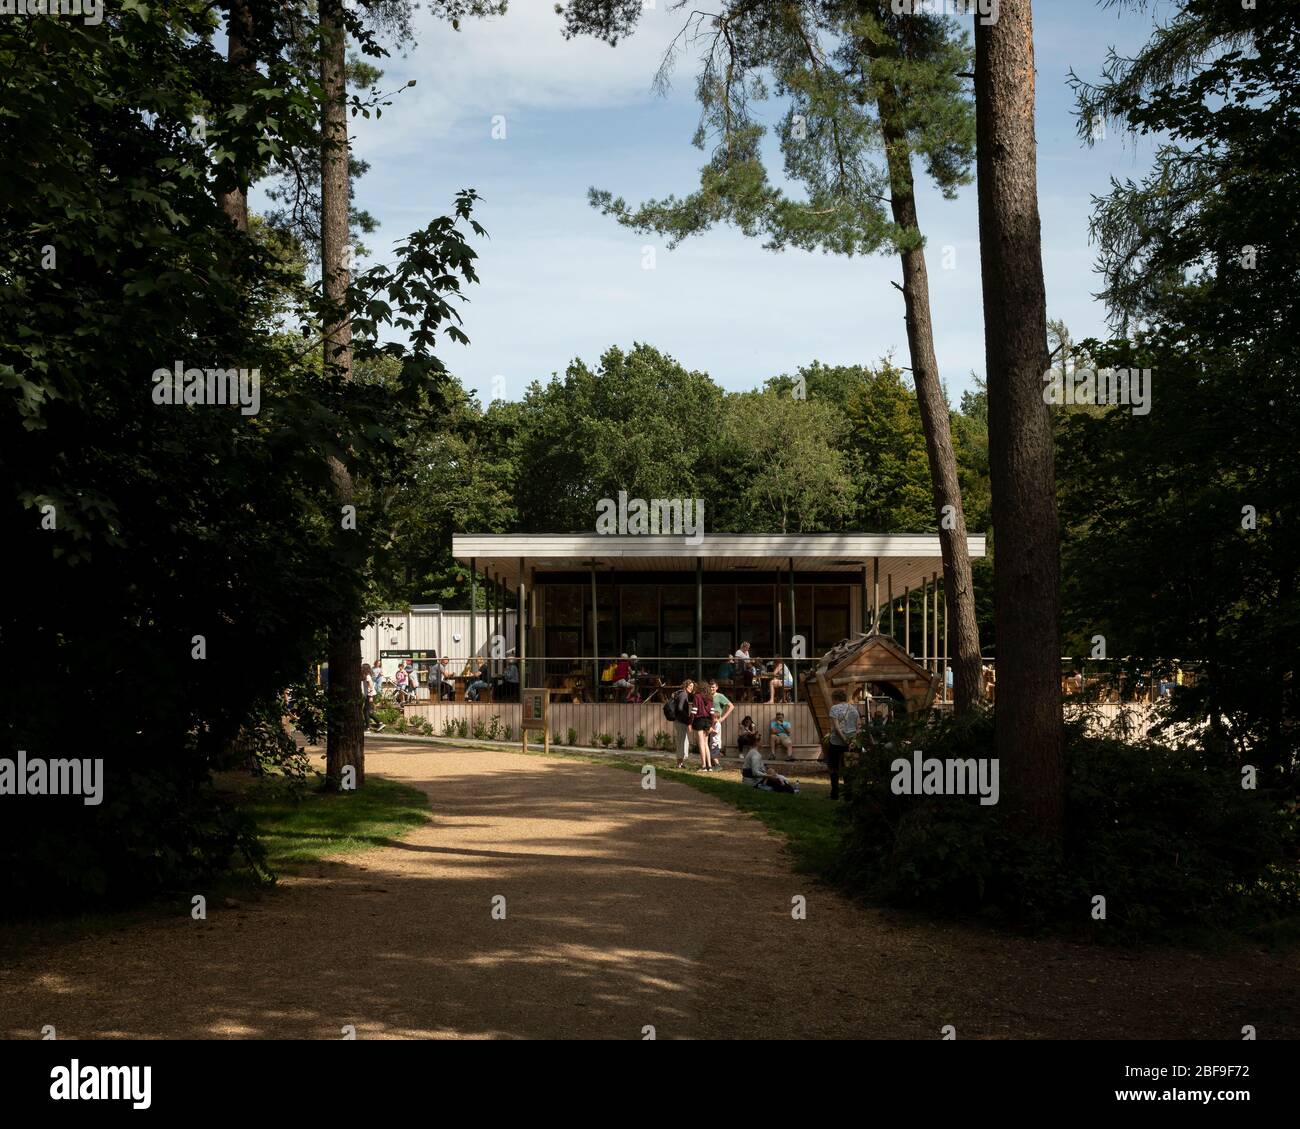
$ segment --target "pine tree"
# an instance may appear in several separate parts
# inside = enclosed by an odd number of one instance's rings
[[[934,348],[924,247],[915,200],[913,158],[918,159],[947,198],[969,182],[975,135],[973,108],[962,83],[970,68],[970,42],[953,21],[939,15],[895,12],[889,0],[806,0],[802,3],[732,0],[713,18],[693,13],[683,34],[708,41],[697,86],[703,114],[694,144],[715,146],[696,192],[630,207],[620,198],[592,189],[592,204],[632,229],[669,235],[672,244],[726,221],[748,235],[765,237],[768,248],[798,247],[848,255],[882,252],[898,254],[911,366],[926,442],[952,635],[955,700],[958,711],[969,710],[980,697],[980,654],[966,529],[949,420]],[[765,131],[753,108],[770,96],[764,74],[773,76],[776,94],[790,103],[778,132],[786,176],[802,184],[807,198],[796,201],[772,183],[760,150]],[[569,30],[612,35],[627,30],[630,14],[621,6],[596,3],[565,8]],[[666,83],[669,58],[659,80]]]

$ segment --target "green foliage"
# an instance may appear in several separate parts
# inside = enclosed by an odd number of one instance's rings
[[[821,400],[802,401],[770,391],[730,394],[723,401],[720,424],[721,446],[726,457],[719,490],[711,491],[718,512],[717,527],[745,531],[790,533],[843,528],[852,508],[852,487],[842,454],[836,449],[848,427],[841,412]]]
[[[1139,417],[1124,407],[1057,410],[1063,549],[1068,648],[1084,651],[1092,634],[1105,634],[1110,654],[1202,660],[1203,678],[1174,701],[1175,712],[1209,724],[1206,743],[1295,786],[1300,726],[1295,640],[1300,629],[1300,468],[1294,455],[1300,426],[1296,297],[1300,290],[1300,224],[1293,205],[1298,182],[1294,153],[1300,150],[1300,14],[1292,7],[1185,4],[1133,59],[1111,58],[1097,87],[1079,83],[1081,122],[1099,113],[1159,139],[1154,168],[1141,182],[1114,182],[1093,217],[1107,299],[1119,335],[1112,341],[1083,343],[1096,366],[1151,369],[1152,409]]]
[[[566,739],[563,743],[569,746],[577,746],[577,730],[573,727],[568,727],[566,734]]]
[[[888,160],[908,163],[916,157],[947,198],[969,181],[975,137],[973,104],[960,76],[973,70],[970,40],[954,21],[920,12],[899,14],[851,0],[819,0],[815,3],[772,5],[729,0],[703,37],[705,48],[696,87],[702,115],[693,144],[711,150],[696,191],[632,206],[607,191],[591,189],[591,204],[634,230],[668,235],[671,245],[724,221],[775,249],[792,246],[848,255],[896,251],[917,244],[921,233],[896,225],[890,209]],[[781,181],[803,187],[798,199],[776,184],[764,158],[765,123],[759,109],[774,95],[787,107],[775,130],[783,163]],[[891,107],[890,138],[879,112],[882,104]]]
[[[257,766],[293,767],[277,716],[283,688],[300,683],[320,653],[327,624],[353,607],[368,583],[373,537],[343,545],[324,455],[344,454],[360,478],[379,477],[435,409],[443,372],[432,350],[438,335],[457,337],[454,301],[474,276],[472,251],[462,237],[473,196],[399,245],[394,265],[366,273],[349,296],[358,359],[391,361],[392,383],[335,381],[320,372],[320,291],[305,284],[300,257],[262,223],[240,235],[219,207],[213,190],[256,175],[279,153],[313,146],[318,112],[314,59],[305,71],[281,50],[290,33],[272,12],[259,33],[269,51],[264,69],[236,77],[213,37],[213,6],[176,6],[165,19],[131,4],[94,27],[50,18],[0,19],[0,65],[7,88],[30,93],[0,107],[0,215],[7,237],[0,255],[0,300],[15,314],[0,340],[0,467],[9,486],[2,501],[7,559],[25,596],[0,609],[0,634],[25,645],[0,649],[4,676],[25,690],[0,701],[5,751],[57,756],[67,740],[57,720],[71,685],[96,721],[93,751],[106,762],[104,803],[20,806],[0,824],[0,868],[23,876],[21,894],[29,906],[121,902],[196,883],[258,850],[248,822],[211,790],[209,773],[244,746]],[[260,409],[158,402],[154,373],[181,368],[255,369],[260,375]],[[411,348],[379,343],[391,326],[406,330]],[[319,698],[303,704],[305,723],[319,732]]]
[[[965,722],[940,722],[921,729],[894,728],[889,744],[861,752],[849,772],[845,844],[839,877],[874,898],[943,914],[977,914],[1022,928],[1058,927],[1115,942],[1161,937],[1180,930],[1257,924],[1300,911],[1296,848],[1300,823],[1281,790],[1246,791],[1235,768],[1194,745],[1176,748],[1154,742],[1135,744],[1085,737],[1075,725],[1067,738],[1067,839],[1061,853],[1043,847],[1022,832],[1016,797],[1004,784],[999,804],[981,807],[977,797],[894,795],[891,762],[919,747],[927,757],[968,759],[993,755],[993,714],[982,713]],[[1093,896],[1106,897],[1107,919],[1092,921]]]
[[[703,373],[689,372],[651,346],[637,344],[628,352],[611,347],[593,372],[581,361],[572,362],[563,379],[530,386],[519,409],[517,441],[519,469],[520,527],[525,531],[592,529],[598,501],[626,490],[631,498],[679,498],[688,495],[695,484],[708,480],[723,392]]]

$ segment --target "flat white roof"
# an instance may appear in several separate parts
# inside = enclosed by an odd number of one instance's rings
[[[521,558],[525,570],[578,570],[590,568],[593,562],[598,571],[669,571],[694,570],[698,559],[706,572],[737,571],[739,580],[747,570],[786,570],[792,558],[796,572],[859,572],[879,560],[882,597],[889,577],[896,594],[943,570],[938,534],[870,534],[848,533],[796,534],[705,534],[693,545],[684,535],[616,535],[539,533],[535,534],[454,534],[453,557],[468,566],[472,559],[480,572],[489,571],[513,587],[518,582]],[[985,535],[967,535],[968,549],[973,558],[985,555]]]

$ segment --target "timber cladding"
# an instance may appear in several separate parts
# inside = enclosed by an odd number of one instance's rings
[[[551,700],[549,732],[566,740],[569,727],[577,730],[577,743],[583,746],[596,745],[594,734],[607,733],[616,738],[622,734],[627,749],[635,748],[638,731],[645,734],[646,749],[652,748],[655,734],[660,731],[673,735],[673,724],[664,718],[661,703],[571,703]],[[724,748],[734,756],[740,720],[747,715],[753,719],[765,752],[768,745],[769,724],[779,711],[791,725],[795,759],[817,759],[820,754],[820,741],[807,704],[738,703],[723,727]],[[426,718],[433,727],[434,734],[441,737],[448,720],[467,720],[472,738],[474,727],[479,724],[486,726],[496,716],[500,732],[510,726],[515,742],[520,738],[521,706],[516,702],[470,703],[420,701],[407,706],[404,716]]]

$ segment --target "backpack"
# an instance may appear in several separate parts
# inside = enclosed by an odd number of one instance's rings
[[[684,691],[680,690],[674,693],[673,697],[664,703],[663,710],[664,717],[670,721],[684,723],[689,722],[689,704]]]

